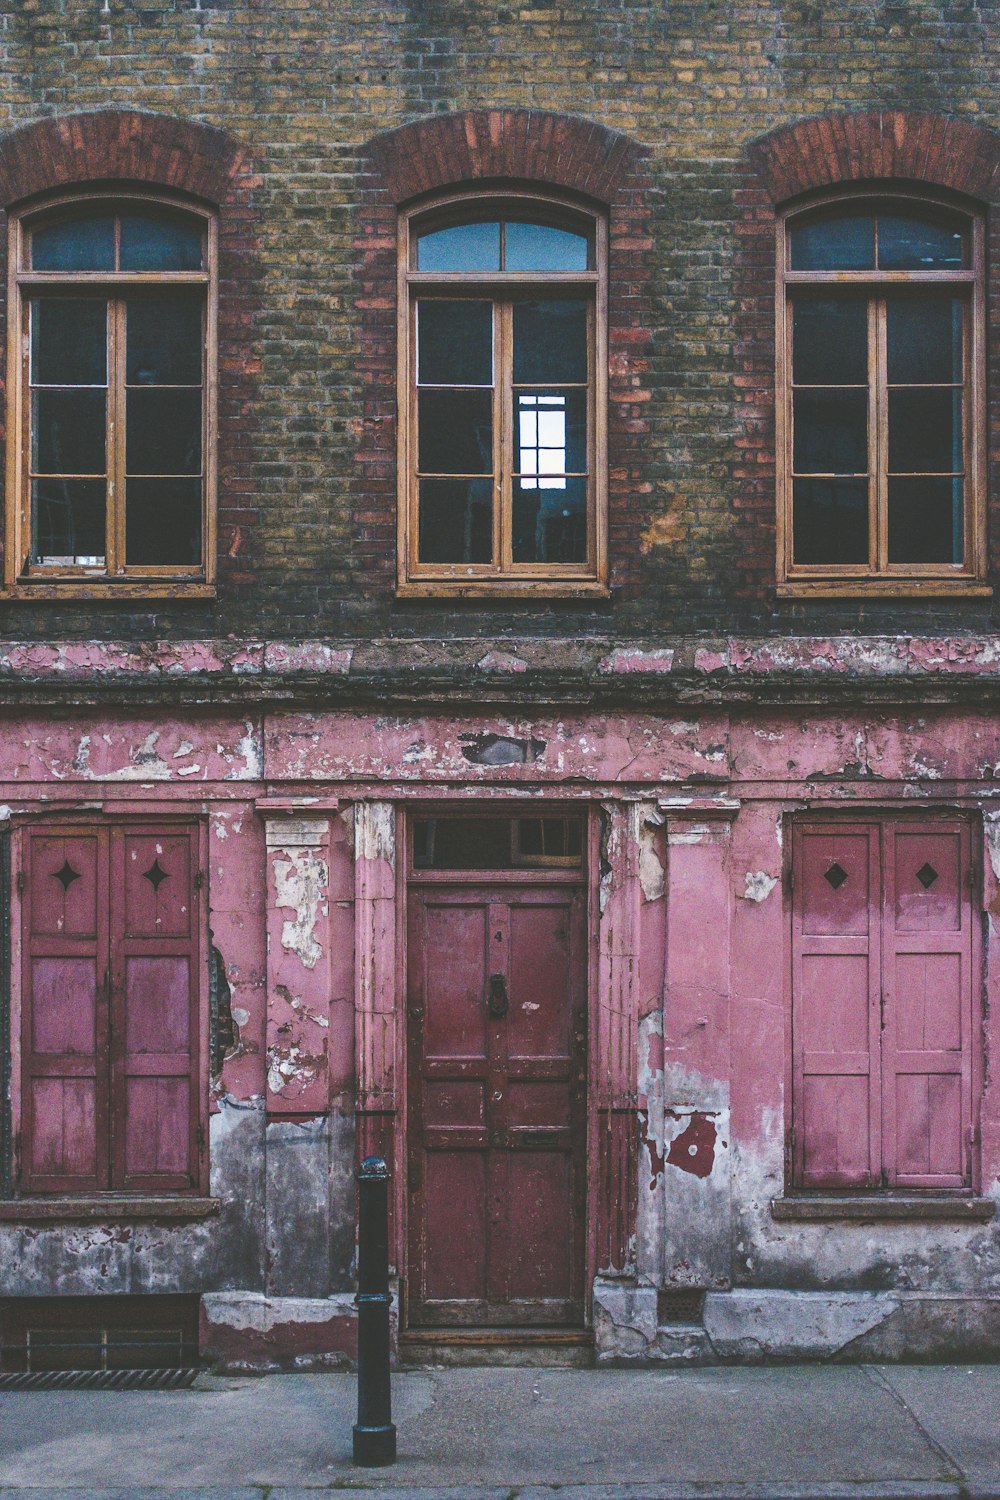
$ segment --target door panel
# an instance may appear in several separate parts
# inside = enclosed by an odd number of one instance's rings
[[[523,886],[498,882],[466,888],[441,884],[411,888],[409,915],[408,1067],[409,1071],[408,1167],[410,1206],[407,1312],[409,1325],[567,1325],[582,1321],[586,1114],[585,892],[575,885]]]

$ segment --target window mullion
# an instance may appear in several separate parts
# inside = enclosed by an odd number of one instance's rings
[[[885,297],[871,298],[869,305],[869,328],[870,350],[869,378],[869,495],[874,501],[869,518],[870,554],[877,573],[886,573],[888,562],[888,411],[887,376],[886,307]]]
[[[513,429],[513,363],[512,346],[513,303],[508,299],[495,303],[496,348],[494,366],[494,558],[497,571],[508,574],[512,565],[512,475],[514,460]]]
[[[124,298],[114,298],[109,305],[109,335],[107,464],[109,479],[107,527],[107,571],[112,577],[124,571],[125,555],[125,403],[126,335],[126,306]]]

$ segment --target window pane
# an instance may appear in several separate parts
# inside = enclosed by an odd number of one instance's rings
[[[130,566],[199,566],[201,562],[201,503],[202,487],[200,479],[130,479],[126,487],[126,564]]]
[[[97,299],[46,298],[33,300],[30,304],[31,344],[31,382],[36,385],[105,385],[107,377],[107,302]]]
[[[889,382],[893,384],[912,384],[961,383],[963,332],[962,301],[958,298],[946,298],[890,296],[887,300],[887,354]]]
[[[797,298],[793,306],[793,382],[798,385],[864,385],[868,378],[868,327],[867,304],[862,300]]]
[[[889,471],[897,473],[950,473],[962,471],[962,393],[957,390],[897,390],[890,390],[888,398],[889,432]]]
[[[417,239],[417,268],[422,271],[450,272],[455,271],[495,271],[500,269],[500,224],[494,221],[459,225],[422,234]]]
[[[588,269],[589,247],[587,238],[581,234],[550,226],[516,221],[506,223],[504,268],[509,271],[581,271]]]
[[[527,475],[582,473],[587,472],[586,391],[550,392],[518,392],[514,458],[515,471]]]
[[[32,561],[39,564],[52,563],[101,566],[105,560],[106,486],[103,480],[82,480],[73,481],[43,479],[32,481]]]
[[[76,218],[33,231],[31,238],[32,269],[40,271],[113,270],[115,265],[114,252],[114,216],[110,214],[96,214]]]
[[[541,480],[530,478],[513,481],[512,555],[515,563],[583,563],[586,559],[587,479],[549,476]]]
[[[963,482],[959,479],[923,478],[909,479],[890,478],[888,495],[889,519],[888,547],[890,563],[962,563],[964,556]]]
[[[880,214],[878,218],[878,265],[883,270],[940,270],[961,268],[968,264],[966,236],[962,228],[952,222],[910,215]]]
[[[492,425],[492,391],[448,391],[435,389],[419,391],[419,471],[431,474],[491,474],[493,470]]]
[[[202,376],[202,304],[200,298],[180,293],[150,298],[130,298],[127,307],[127,323],[126,380],[131,385],[200,385]]]
[[[793,226],[790,232],[790,263],[793,270],[871,269],[875,264],[874,216],[854,213],[824,218]]]
[[[819,473],[840,474],[867,472],[867,390],[797,390],[793,397],[794,443],[794,471],[802,474]]]
[[[493,381],[493,305],[490,301],[424,298],[417,303],[417,379],[420,384],[491,386]]]
[[[456,869],[508,869],[512,867],[512,831],[510,818],[471,817],[420,819],[414,823],[414,863],[417,868]]]
[[[106,472],[106,392],[101,388],[69,391],[37,390],[32,393],[32,472],[42,474],[70,474],[101,475]]]
[[[571,383],[586,384],[588,376],[587,345],[587,303],[580,299],[548,300],[516,303],[513,310],[514,323],[513,379],[516,384]]]
[[[146,214],[123,214],[121,218],[120,269],[130,271],[190,271],[203,269],[202,229],[200,224],[190,220]]]
[[[793,554],[795,564],[863,564],[869,561],[868,521],[868,481],[864,479],[796,479],[794,483]]]
[[[197,390],[164,390],[132,388],[126,392],[126,469],[129,474],[139,475],[150,474],[171,475],[198,474],[201,470],[201,393]]]
[[[492,479],[453,480],[445,479],[424,479],[419,482],[419,521],[418,558],[421,563],[448,563],[487,564],[492,561]]]

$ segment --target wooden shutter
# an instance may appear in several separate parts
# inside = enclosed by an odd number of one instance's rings
[[[970,883],[971,855],[969,826],[963,822],[921,824],[901,820],[885,825],[884,888],[884,1026],[882,1042],[883,1122],[886,1182],[898,1186],[953,1188],[971,1183],[969,1139],[972,1097],[972,986],[973,940]]]
[[[793,1078],[794,1176],[803,1186],[873,1186],[880,1176],[878,1105],[878,829],[871,824],[797,826],[794,840],[793,961]]]
[[[80,1193],[109,1187],[107,1089],[108,985],[108,831],[28,830],[25,835],[25,878],[22,909],[24,987],[22,1013],[22,1180],[27,1191]]]

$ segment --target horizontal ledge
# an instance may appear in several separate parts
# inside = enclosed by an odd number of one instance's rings
[[[150,582],[108,580],[110,581],[76,581],[24,583],[0,590],[0,602],[17,601],[100,600],[110,602],[116,599],[136,600],[197,599],[214,599],[217,594],[217,587],[210,583],[180,580],[176,582],[161,580]]]
[[[780,1198],[771,1200],[771,1215],[777,1221],[807,1222],[812,1221],[823,1222],[849,1220],[867,1222],[902,1221],[957,1221],[986,1222],[995,1216],[996,1206],[992,1199],[979,1197],[926,1197],[910,1195],[890,1197],[852,1197]]]
[[[161,1219],[184,1220],[207,1218],[220,1212],[221,1200],[213,1197],[202,1197],[111,1195],[104,1197],[80,1198],[23,1199],[0,1202],[0,1223],[100,1221],[117,1222],[126,1219]]]
[[[610,589],[600,582],[542,579],[518,581],[501,580],[453,581],[426,581],[397,584],[396,597],[402,599],[460,598],[486,603],[499,598],[525,598],[529,599],[578,598],[606,599],[610,597]]]
[[[776,598],[800,600],[842,598],[848,599],[867,598],[993,598],[992,586],[975,583],[966,584],[945,580],[879,580],[870,583],[862,580],[851,579],[838,580],[818,579],[775,584],[774,592]]]

